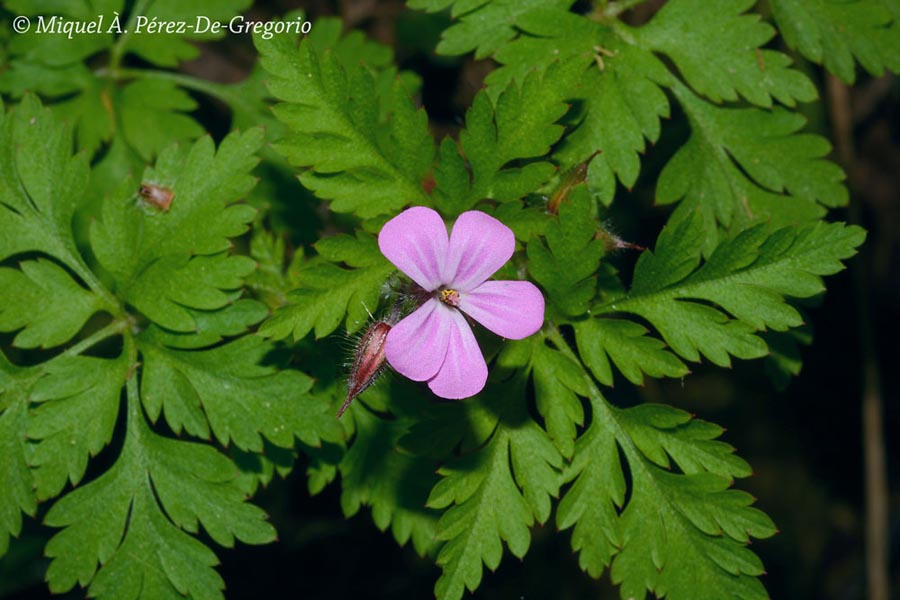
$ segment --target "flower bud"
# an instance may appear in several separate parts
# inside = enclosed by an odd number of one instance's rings
[[[348,381],[347,397],[337,415],[339,417],[343,414],[353,400],[372,384],[383,371],[385,363],[385,354],[384,350],[387,334],[391,329],[391,325],[383,321],[373,322],[360,339],[357,345]]]

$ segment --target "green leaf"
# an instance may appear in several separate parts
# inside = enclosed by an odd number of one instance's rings
[[[383,532],[389,527],[395,539],[401,546],[411,540],[416,551],[422,556],[435,552],[435,535],[438,518],[437,512],[425,507],[429,491],[437,480],[434,462],[408,454],[397,448],[397,441],[407,430],[409,420],[381,420],[363,405],[357,404],[348,409],[354,420],[356,434],[349,449],[340,462],[341,484],[341,505],[344,515],[349,518],[357,513],[362,506],[371,506],[373,522]]]
[[[315,245],[321,255],[301,262],[293,276],[297,288],[289,294],[289,303],[280,309],[260,327],[259,334],[276,339],[281,339],[293,333],[294,340],[298,340],[314,329],[317,339],[329,335],[344,321],[348,332],[356,331],[369,320],[369,312],[377,309],[381,287],[395,268],[380,255],[374,236],[360,232],[356,236],[340,235],[323,239]],[[336,262],[347,264],[349,268],[340,267]]]
[[[596,279],[594,275],[605,252],[602,242],[596,239],[597,225],[595,218],[595,207],[585,185],[574,188],[568,200],[560,205],[558,216],[553,219],[547,228],[544,237],[546,243],[535,237],[527,245],[530,273],[548,294],[550,302],[562,313],[568,315],[579,315],[585,312],[596,293]]]
[[[714,102],[736,101],[739,94],[754,104],[770,107],[773,99],[792,107],[796,101],[809,102],[817,97],[816,89],[805,75],[789,68],[791,60],[781,52],[761,48],[775,35],[774,29],[753,13],[743,14],[755,4],[755,0],[725,0],[712,4],[703,0],[673,0],[666,3],[648,24],[639,30],[639,38],[642,44],[671,58],[691,87]]]
[[[644,598],[647,592],[674,600],[695,598],[698,589],[712,597],[766,598],[765,591],[756,577],[764,572],[760,560],[746,547],[750,537],[765,538],[776,533],[770,518],[750,506],[754,499],[744,492],[729,489],[732,476],[745,477],[751,473],[748,465],[733,454],[733,447],[717,440],[723,429],[711,424],[692,420],[686,412],[660,405],[645,405],[623,410],[612,408],[594,387],[590,394],[595,419],[577,442],[575,456],[565,478],[573,483],[560,503],[556,522],[561,529],[573,527],[572,545],[579,554],[579,566],[597,578],[611,562],[612,581],[621,585],[621,597]],[[631,490],[627,500],[623,458],[629,469]],[[669,472],[669,456],[673,457],[683,473]]]
[[[164,410],[167,424],[177,433],[183,430],[196,437],[207,438],[211,430],[221,445],[226,446],[232,442],[241,449],[259,452],[263,450],[263,436],[278,447],[293,448],[295,436],[308,445],[318,446],[323,438],[333,441],[340,439],[340,429],[331,415],[325,412],[329,407],[318,402],[307,394],[312,384],[311,379],[296,371],[276,372],[273,367],[260,364],[272,347],[257,336],[244,336],[232,342],[208,350],[177,350],[157,343],[150,332],[138,341],[144,364],[141,392],[144,405],[151,420],[156,421]]]
[[[775,527],[763,513],[750,507],[753,498],[744,492],[728,489],[730,480],[713,474],[679,475],[630,461],[634,475],[633,494],[619,520],[623,533],[621,550],[614,560],[611,572],[613,582],[621,585],[620,592],[623,597],[644,597],[646,590],[673,600],[694,598],[697,590],[716,598],[734,597],[752,599],[763,599],[768,597],[757,577],[763,573],[762,562],[745,546],[749,537],[769,537],[775,533]]]
[[[614,379],[611,363],[615,365],[628,381],[636,385],[644,385],[644,373],[654,378],[669,377],[682,377],[688,374],[688,368],[672,353],[665,349],[665,344],[656,338],[649,336],[646,328],[634,322],[621,319],[591,318],[574,324],[579,353],[598,381],[607,386],[613,386]]]
[[[856,80],[854,58],[873,76],[881,76],[885,70],[900,72],[900,5],[894,0],[771,0],[772,13],[783,37],[789,46],[796,49],[804,56],[815,63],[820,64],[846,82],[851,84]]]
[[[183,90],[170,81],[146,79],[133,82],[123,88],[116,99],[120,107],[120,114],[122,133],[131,148],[145,161],[150,161],[174,140],[199,138],[204,132],[203,128],[192,118],[184,114],[197,108],[196,102]]]
[[[255,268],[253,262],[245,257],[228,255],[229,239],[244,232],[256,213],[250,206],[234,203],[252,189],[255,180],[247,173],[257,162],[253,155],[263,142],[263,131],[255,129],[243,134],[232,134],[225,138],[216,152],[211,138],[203,138],[185,151],[173,146],[160,155],[155,168],[145,171],[144,183],[163,187],[172,193],[172,202],[167,210],[158,209],[142,200],[121,199],[123,194],[105,199],[101,220],[92,223],[91,244],[97,259],[114,277],[118,294],[156,323],[177,331],[192,331],[197,326],[189,309],[213,310],[226,306],[232,299],[229,291],[241,287],[243,279]]]
[[[123,33],[117,42],[122,44],[125,52],[133,53],[145,60],[160,66],[173,67],[184,61],[196,58],[199,52],[193,41],[208,41],[222,38],[229,33],[228,29],[213,30],[211,24],[225,22],[230,22],[232,18],[244,12],[251,4],[252,0],[228,0],[217,2],[211,5],[203,0],[153,0],[141,14],[133,14],[128,18],[135,21],[127,34]],[[179,31],[167,32],[162,25],[154,30],[154,22],[184,22],[189,25]],[[243,23],[245,19],[239,18],[236,23]]]
[[[824,158],[832,149],[827,140],[817,135],[797,133],[806,121],[802,116],[780,109],[769,112],[753,109],[716,108],[700,100],[680,85],[675,92],[687,113],[692,130],[692,136],[665,167],[658,182],[657,201],[665,205],[682,199],[678,215],[700,210],[705,226],[706,252],[710,251],[715,241],[714,233],[717,222],[733,230],[739,230],[754,222],[769,221],[776,225],[807,222],[820,218],[825,212],[819,204],[829,207],[845,205],[848,197],[842,169]]]
[[[517,240],[526,242],[534,236],[545,234],[549,222],[544,207],[539,205],[527,205],[520,201],[501,203],[490,213],[510,228],[514,233]]]
[[[501,421],[488,441],[476,451],[456,459],[439,469],[438,473],[443,477],[432,489],[427,505],[433,508],[447,508],[438,524],[437,538],[446,542],[438,554],[437,562],[443,572],[435,587],[436,596],[441,600],[456,600],[462,597],[464,589],[475,590],[480,583],[483,564],[494,571],[502,558],[504,540],[514,556],[523,557],[530,544],[529,527],[536,521],[543,524],[550,516],[550,498],[558,496],[563,459],[545,431],[529,417],[524,403],[525,377],[517,376],[512,380],[492,387],[495,397],[502,392],[505,404],[501,408]]]
[[[59,357],[41,366],[42,377],[29,390],[29,400],[37,405],[31,412],[27,429],[28,436],[34,443],[30,461],[33,472],[35,489],[39,499],[43,500],[57,496],[69,481],[76,486],[84,475],[90,458],[95,456],[110,443],[119,412],[121,390],[127,375],[128,363],[124,355],[112,360],[81,356]]]
[[[23,369],[10,364],[0,351],[0,449],[4,458],[0,463],[0,475],[6,483],[0,490],[0,556],[4,555],[8,549],[10,536],[15,537],[21,532],[22,522],[22,513],[33,517],[37,509],[37,500],[33,487],[32,475],[28,465],[28,452],[26,446],[26,437],[28,398],[28,389],[36,377],[35,369]]]
[[[687,412],[659,404],[645,404],[619,412],[619,421],[636,447],[651,461],[660,467],[668,470],[671,466],[669,456],[673,459],[683,473],[690,475],[707,472],[727,477],[749,477],[752,473],[750,466],[734,454],[734,448],[716,439],[725,431],[716,425],[695,419]]]
[[[391,47],[378,43],[367,37],[363,31],[353,30],[343,32],[344,26],[342,19],[334,17],[316,18],[315,25],[305,39],[321,52],[330,51],[337,61],[346,68],[364,63],[368,67],[374,69],[391,69],[393,65],[393,52]]]
[[[667,81],[669,77],[659,60],[650,53],[633,46],[622,44],[613,38],[602,46],[603,51],[614,53],[612,57],[603,58],[603,69],[596,69],[593,64],[585,75],[583,96],[585,100],[583,120],[561,147],[555,157],[565,165],[577,164],[599,151],[599,155],[592,159],[588,171],[588,182],[592,191],[607,205],[612,202],[615,189],[614,173],[625,188],[632,188],[637,180],[640,168],[640,154],[644,153],[646,146],[645,139],[652,143],[658,140],[660,133],[660,118],[669,117],[669,104],[659,85]],[[595,53],[595,58],[603,56]]]
[[[543,69],[556,60],[570,61],[581,68],[580,76],[575,84],[561,85],[557,93],[580,101],[573,132],[565,138],[553,157],[567,167],[580,163],[596,152],[601,152],[591,162],[588,178],[591,189],[608,205],[615,191],[615,174],[628,189],[635,184],[640,168],[639,154],[645,151],[645,138],[654,143],[660,136],[660,118],[669,116],[669,104],[660,86],[669,83],[671,77],[662,62],[649,51],[617,35],[604,25],[567,12],[541,7],[519,16],[514,24],[524,33],[497,51],[494,57],[504,65],[488,76],[489,92],[501,87],[512,77],[521,77],[536,67]]]
[[[508,17],[520,34],[494,49],[494,58],[504,65],[486,78],[492,95],[514,77],[520,77],[534,69],[543,70],[553,60],[570,60],[587,67],[578,85],[572,85],[564,92],[581,101],[579,110],[573,116],[576,126],[553,156],[565,166],[577,165],[599,151],[589,167],[588,180],[592,192],[607,205],[614,199],[616,177],[629,189],[635,184],[640,168],[639,154],[645,150],[645,139],[655,143],[660,134],[660,118],[669,116],[669,104],[660,87],[680,85],[653,51],[668,54],[691,85],[714,101],[737,100],[739,94],[762,106],[772,106],[772,98],[792,106],[798,101],[814,100],[817,90],[803,74],[789,68],[790,58],[779,52],[759,49],[775,32],[756,15],[742,13],[753,4],[752,0],[728,1],[711,8],[697,0],[674,0],[667,3],[648,25],[635,29],[618,22],[597,22],[552,6],[535,7]],[[735,35],[721,36],[719,31],[733,31]],[[710,72],[709,63],[722,63]]]
[[[261,98],[251,99],[230,93],[229,86],[207,82],[185,75],[146,69],[123,69],[120,65],[123,56],[132,53],[151,63],[172,67],[199,54],[192,41],[221,39],[228,31],[203,32],[208,23],[226,23],[249,6],[248,0],[231,0],[208,7],[198,0],[160,0],[132,7],[136,12],[126,14],[122,0],[87,0],[78,4],[15,2],[9,8],[29,17],[35,25],[27,34],[14,36],[10,45],[10,68],[0,75],[0,90],[17,97],[30,90],[55,101],[55,107],[74,127],[78,147],[93,155],[104,143],[127,140],[129,157],[145,162],[153,159],[158,151],[175,141],[197,137],[204,131],[196,121],[185,113],[195,110],[196,104],[182,87],[203,92],[229,104],[233,110],[259,114],[264,104]],[[40,18],[45,26],[59,29],[77,22],[99,25],[99,32],[63,34],[40,33]],[[179,28],[179,21],[185,24],[181,32],[166,31],[166,27]],[[81,62],[91,60],[91,70]],[[123,171],[116,174],[116,180],[125,175]]]
[[[615,438],[606,431],[595,420],[577,440],[572,461],[564,472],[565,482],[575,482],[569,487],[558,506],[556,519],[558,529],[563,530],[574,527],[571,542],[573,551],[578,553],[579,566],[592,577],[599,578],[622,546],[622,534],[618,519],[618,510],[625,504],[626,486]]]
[[[543,336],[536,335],[522,341],[509,343],[503,349],[497,360],[497,366],[508,368],[524,367],[532,371],[537,408],[544,420],[546,430],[559,453],[568,459],[573,455],[577,427],[584,424],[584,411],[578,395],[587,395],[580,367],[569,358],[545,344]]]
[[[544,156],[563,133],[563,126],[555,124],[567,111],[564,92],[579,76],[581,69],[574,61],[555,65],[543,74],[532,72],[522,78],[521,84],[511,80],[493,103],[487,92],[478,93],[466,115],[466,128],[461,132],[458,150],[447,139],[441,144],[440,162],[435,172],[435,201],[438,208],[449,214],[457,214],[472,207],[481,199],[488,198],[504,202],[518,199],[536,190],[551,177],[556,170],[552,164],[542,160],[527,162],[522,161]],[[465,169],[466,160],[470,169]]]
[[[77,254],[72,233],[72,217],[82,195],[88,178],[88,167],[85,155],[71,156],[71,135],[34,96],[27,95],[14,111],[5,113],[0,124],[0,227],[0,259],[26,252],[39,251],[55,257],[78,273],[83,264]]]
[[[77,334],[90,316],[103,307],[101,299],[76,283],[65,270],[50,260],[40,259],[21,262],[18,269],[0,267],[0,289],[7,289],[5,303],[0,306],[0,331],[15,331],[21,329],[12,343],[22,348],[51,347],[64,343]]]
[[[854,226],[819,223],[770,231],[766,226],[756,226],[719,245],[707,261],[698,268],[703,237],[699,218],[690,218],[665,228],[658,239],[655,252],[644,252],[637,263],[630,293],[596,308],[592,312],[599,315],[621,312],[637,315],[649,321],[675,353],[689,361],[698,361],[701,353],[718,366],[730,366],[730,354],[739,358],[755,358],[767,354],[766,343],[755,333],[766,329],[782,331],[803,324],[799,314],[784,297],[805,298],[813,296],[824,290],[820,276],[834,274],[843,268],[842,261],[852,256],[865,237],[864,230]]]
[[[111,142],[116,131],[116,115],[112,108],[114,101],[123,102],[123,96],[107,81],[91,78],[82,83],[77,94],[73,95],[67,100],[61,100],[52,107],[63,118],[74,126],[76,146],[90,154],[94,154],[104,143]],[[165,136],[165,131],[155,131],[155,136]],[[36,92],[42,92],[41,89],[37,87]],[[55,95],[43,92],[46,96]],[[78,67],[84,67],[79,62]],[[181,119],[186,117],[179,115]],[[167,138],[170,142],[173,138]],[[18,95],[13,91],[13,95]]]
[[[293,287],[288,280],[285,273],[285,259],[286,255],[285,242],[282,237],[255,225],[253,231],[250,242],[250,255],[257,263],[257,268],[246,280],[247,285],[269,308],[274,309],[286,303],[286,294]]]
[[[54,593],[66,592],[77,583],[86,586],[89,582],[92,597],[174,598],[183,597],[221,598],[224,583],[212,568],[217,562],[215,555],[205,546],[182,530],[196,534],[200,524],[214,541],[230,548],[236,538],[246,543],[257,544],[273,541],[275,534],[261,510],[245,502],[243,493],[237,484],[237,468],[210,446],[162,438],[150,431],[143,420],[136,395],[129,403],[129,432],[122,453],[112,468],[95,481],[74,491],[55,504],[45,517],[48,525],[65,528],[49,541],[46,552],[52,560],[46,576]]]
[[[474,592],[481,582],[482,562],[493,571],[499,566],[503,551],[502,541],[506,541],[511,553],[520,558],[524,556],[530,544],[529,528],[534,522],[532,511],[516,485],[510,469],[509,440],[506,435],[500,434],[492,437],[484,449],[441,468],[438,472],[444,477],[433,489],[428,501],[428,507],[441,508],[456,504],[440,518],[438,539],[446,541],[436,559],[443,572],[434,589],[438,600],[453,600],[462,598],[465,587]]]
[[[363,65],[346,70],[331,53],[318,51],[310,42],[302,42],[298,50],[291,41],[276,36],[269,40],[256,39],[262,64],[269,73],[268,88],[282,103],[274,108],[276,116],[288,126],[289,134],[275,146],[292,164],[305,169],[300,176],[301,183],[322,198],[332,200],[331,209],[341,212],[354,212],[364,218],[392,212],[409,203],[427,204],[429,200],[420,183],[432,164],[434,151],[424,111],[415,110],[402,83],[396,81],[383,99],[389,106],[387,122],[380,118],[379,95],[373,75]]]
[[[196,329],[196,323],[189,309],[212,310],[226,306],[231,298],[230,291],[240,288],[244,277],[253,271],[254,265],[250,259],[240,256],[229,256],[223,253],[209,256],[170,255],[161,257],[144,268],[137,277],[127,283],[127,287],[120,288],[120,293],[135,307],[156,323],[177,331],[190,331]]]
[[[452,5],[452,17],[460,17],[459,21],[443,33],[442,40],[437,49],[439,54],[454,55],[462,54],[475,50],[475,58],[485,58],[494,52],[505,43],[516,36],[514,25],[518,16],[535,8],[548,6],[566,11],[575,0],[412,0],[407,3],[412,8],[436,12]]]
[[[194,349],[208,347],[217,344],[227,337],[239,336],[249,332],[253,326],[259,323],[268,313],[266,306],[256,300],[242,298],[217,311],[190,311],[196,325],[196,329],[188,333],[173,332],[157,328],[153,329],[152,336],[154,342],[171,348],[182,349]]]

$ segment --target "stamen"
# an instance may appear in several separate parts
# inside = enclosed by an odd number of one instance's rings
[[[456,290],[450,289],[445,289],[440,291],[440,300],[444,303],[450,306],[457,307],[459,303],[459,294]]]

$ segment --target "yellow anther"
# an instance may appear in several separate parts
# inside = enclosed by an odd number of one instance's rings
[[[457,291],[452,289],[445,289],[440,291],[440,300],[444,303],[451,306],[458,306],[459,300],[459,295]]]

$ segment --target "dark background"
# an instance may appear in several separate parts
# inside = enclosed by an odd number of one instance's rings
[[[900,164],[898,104],[900,85],[895,77],[872,78],[861,73],[846,102],[821,69],[793,56],[820,88],[823,103],[806,107],[811,130],[840,141],[834,157],[848,168],[852,208],[832,212],[829,219],[858,221],[870,231],[868,241],[848,270],[828,279],[825,300],[808,311],[814,331],[813,345],[803,348],[803,371],[781,391],[776,390],[761,361],[737,363],[731,371],[703,365],[682,382],[649,382],[642,390],[616,389],[610,400],[627,405],[643,398],[669,403],[729,429],[724,436],[753,467],[756,475],[737,484],[758,498],[758,506],[773,518],[781,533],[774,538],[753,542],[769,573],[762,579],[772,598],[844,600],[865,597],[863,432],[862,427],[863,365],[868,363],[883,406],[883,426],[887,447],[893,597],[900,598],[900,472],[900,423],[897,342],[900,338],[900,276],[897,259],[900,228]],[[302,462],[286,480],[276,480],[256,498],[278,529],[281,541],[267,546],[218,549],[229,598],[430,598],[439,570],[376,529],[365,509],[348,521],[340,514],[338,482],[313,499],[307,494]],[[327,15],[342,15],[348,28],[360,28],[379,41],[394,46],[400,67],[418,72],[424,79],[421,101],[432,118],[435,135],[455,134],[467,106],[491,67],[490,61],[436,57],[432,51],[447,18],[410,12],[397,0],[349,0],[296,3],[270,2],[252,9],[252,17],[266,19],[302,5],[311,19]],[[496,574],[487,571],[475,597],[486,600],[619,598],[606,573],[598,582],[581,573],[569,546],[569,532],[557,534],[552,524],[535,530],[531,550],[522,562],[507,554]],[[620,189],[608,220],[626,239],[646,245],[654,239],[667,214],[653,206],[654,183],[661,167],[687,136],[686,126],[675,105],[660,142],[648,150],[638,185],[630,192]],[[42,580],[47,562],[40,557],[51,532],[30,521],[0,564],[0,598],[42,598],[50,596]],[[181,68],[195,76],[222,82],[239,82],[253,65],[256,55],[246,36],[230,36],[224,41],[203,47],[202,56]],[[228,109],[198,95],[201,107],[195,116],[215,135],[228,131]],[[315,205],[294,206],[287,203],[275,210],[325,216]],[[644,22],[659,3],[650,1],[628,17]],[[840,116],[848,118],[848,137],[840,137]],[[83,590],[60,597],[84,597]],[[282,198],[299,198],[290,189]],[[293,232],[295,241],[303,242],[301,232]],[[621,256],[626,269],[633,258]]]

